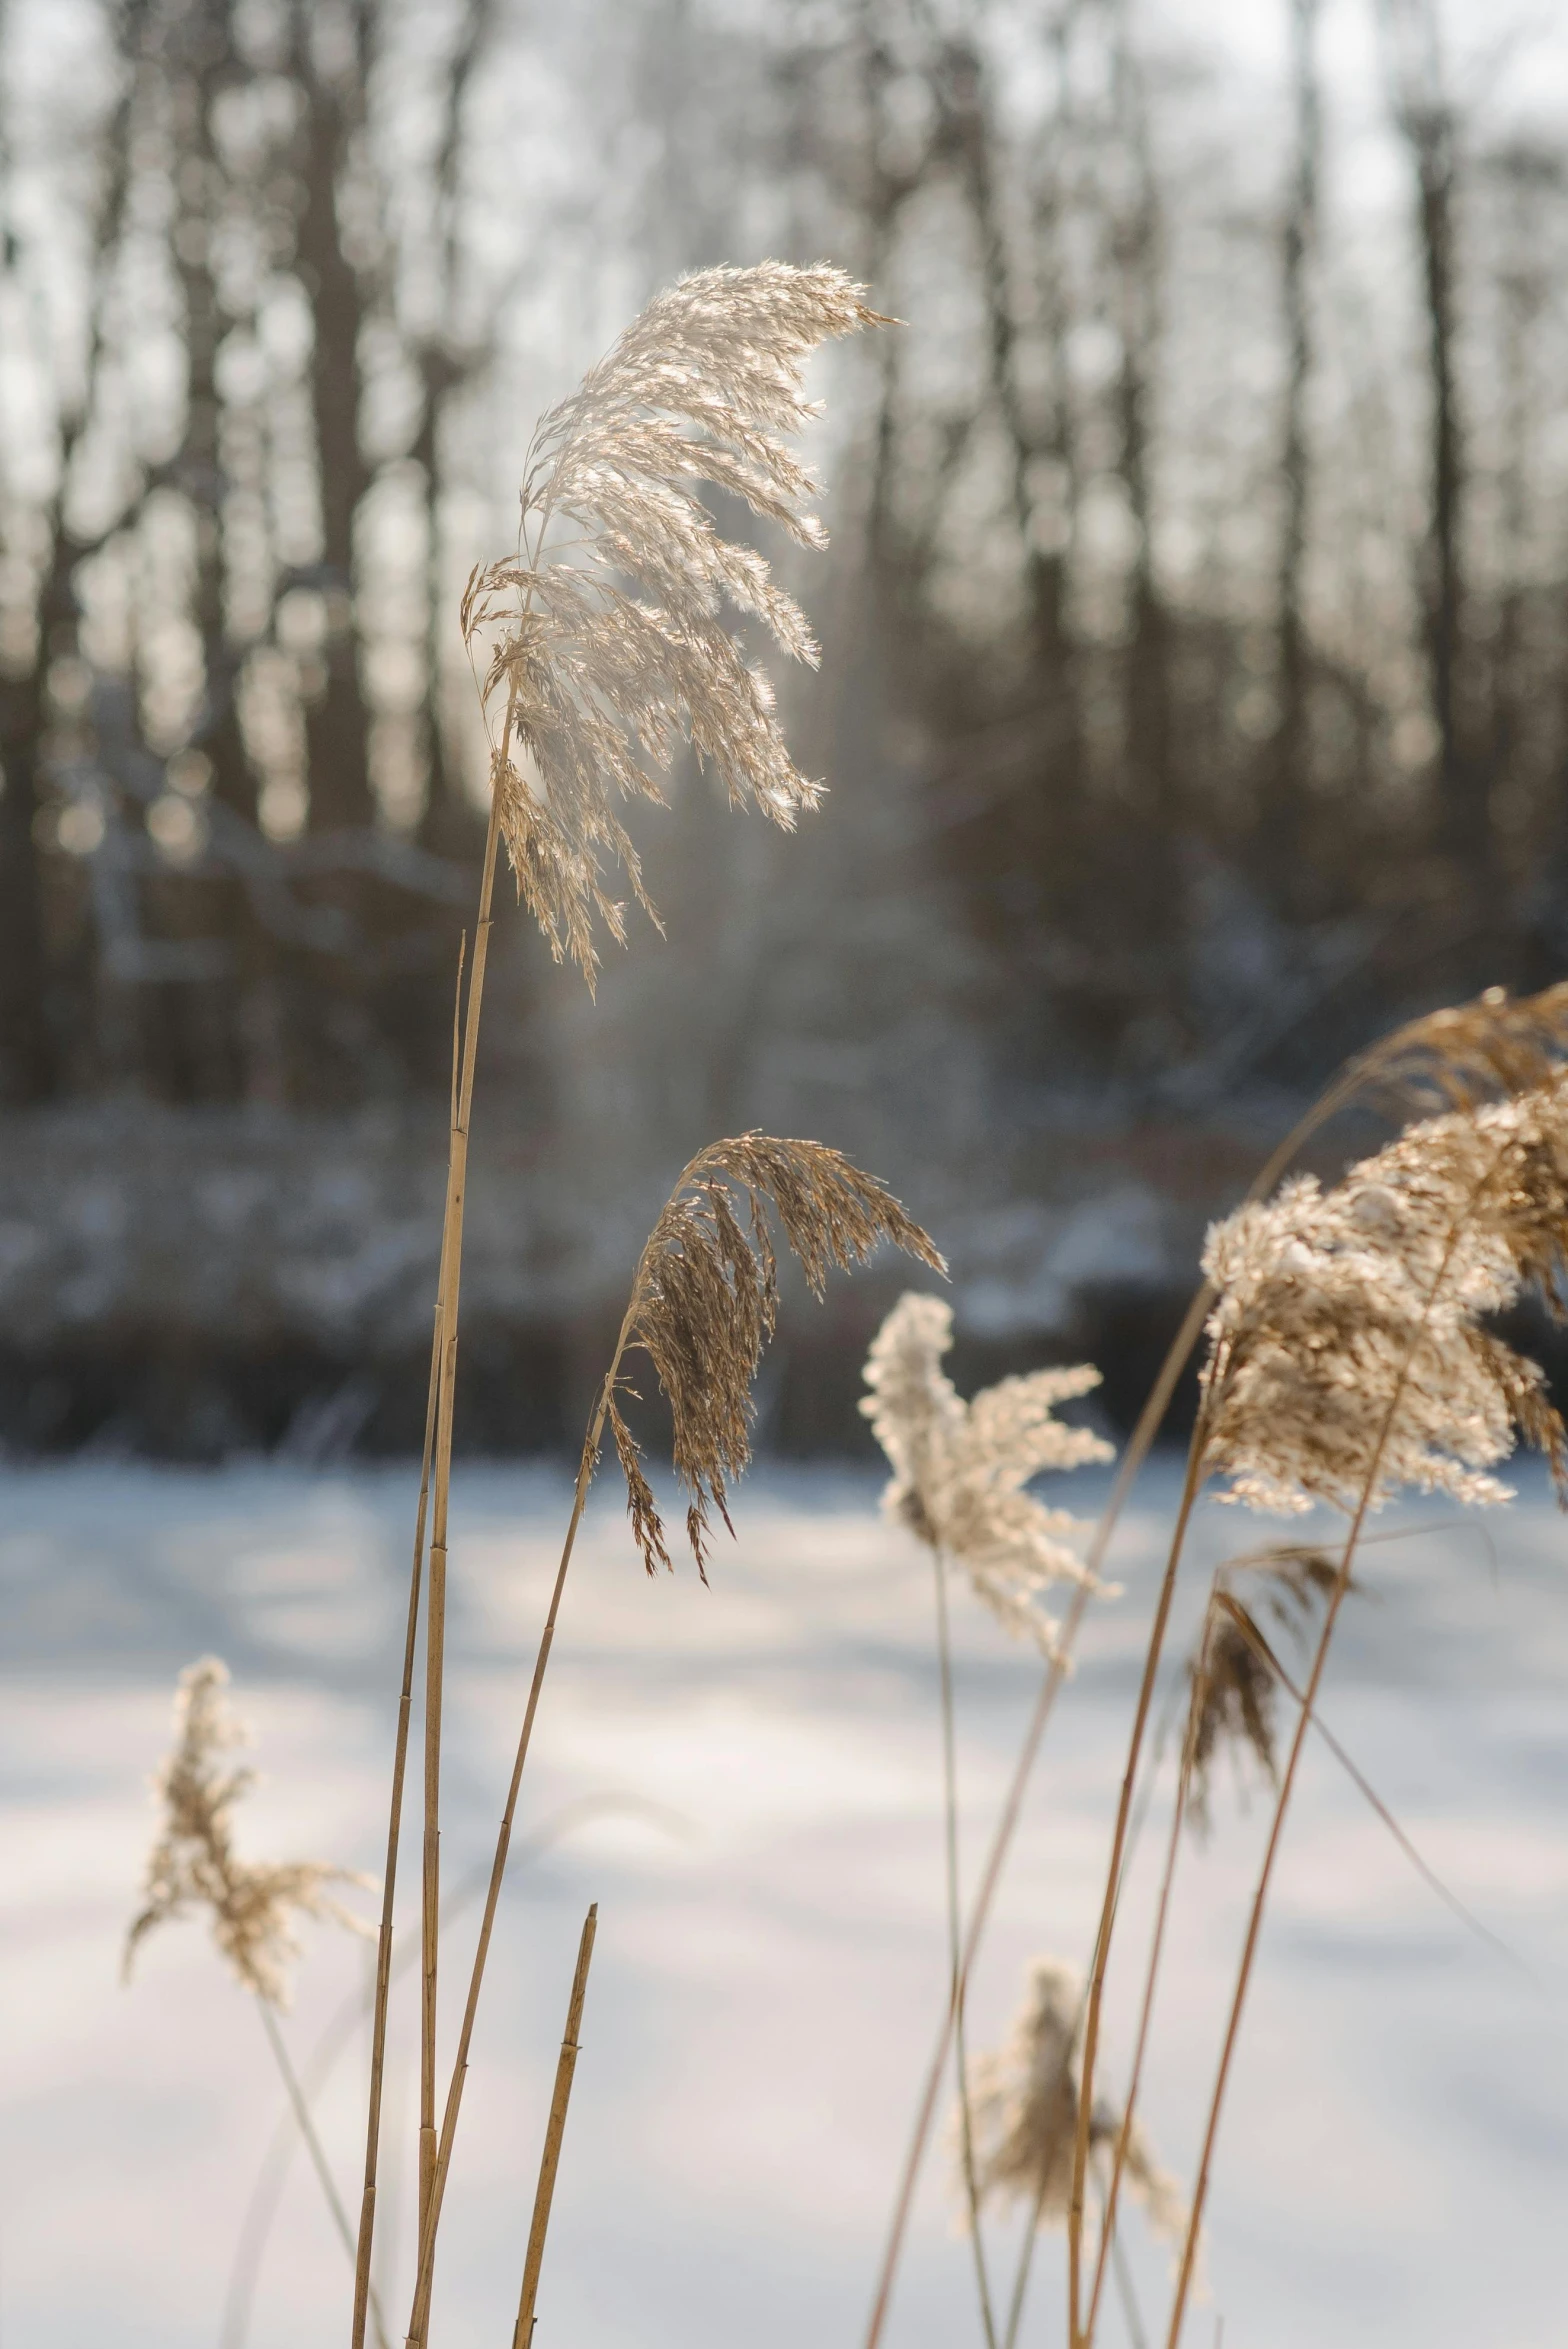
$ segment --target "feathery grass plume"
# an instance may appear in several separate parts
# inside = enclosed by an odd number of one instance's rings
[[[1189,1708],[1185,1747],[1190,1783],[1186,1814],[1188,1826],[1201,1838],[1210,1825],[1209,1798],[1212,1768],[1221,1748],[1250,1751],[1269,1783],[1277,1786],[1277,1709],[1280,1683],[1269,1659],[1273,1651],[1258,1618],[1267,1615],[1284,1632],[1303,1640],[1338,1579],[1338,1567],[1321,1551],[1280,1544],[1231,1562],[1218,1574],[1202,1640],[1189,1668]]]
[[[700,1572],[705,1570],[710,1503],[728,1526],[727,1487],[747,1467],[754,1408],[750,1386],[776,1317],[777,1265],[766,1213],[771,1207],[814,1295],[820,1297],[831,1267],[849,1270],[886,1240],[940,1273],[947,1269],[934,1244],[885,1188],[837,1152],[811,1140],[780,1140],[754,1132],[710,1145],[687,1165],[649,1236],[635,1274],[621,1352],[637,1347],[648,1355],[673,1414],[673,1466],[690,1495],[686,1532]],[[616,1376],[608,1385],[607,1410],[627,1488],[633,1531],[648,1571],[670,1564],[660,1516],[616,1397],[625,1384]]]
[[[908,1292],[892,1310],[871,1344],[863,1376],[871,1391],[859,1404],[893,1469],[883,1506],[929,1546],[945,1550],[966,1569],[977,1593],[1012,1634],[1033,1638],[1048,1657],[1056,1654],[1056,1624],[1039,1603],[1052,1584],[1066,1582],[1102,1590],[1067,1542],[1085,1528],[1066,1512],[1047,1508],[1023,1489],[1038,1474],[1111,1459],[1114,1447],[1088,1429],[1069,1427],[1054,1415],[1056,1404],[1089,1392],[1100,1383],[1100,1373],[1090,1365],[1044,1370],[1003,1380],[965,1403],[939,1365],[952,1344],[952,1308],[940,1298]]]
[[[1511,1453],[1516,1430],[1548,1455],[1561,1493],[1568,1475],[1564,1428],[1538,1367],[1483,1325],[1530,1287],[1557,1314],[1568,1224],[1568,1083],[1416,1124],[1326,1193],[1310,1175],[1287,1182],[1271,1202],[1246,1206],[1210,1231],[1204,1265],[1220,1297],[1207,1323],[1211,1351],[1203,1373],[1204,1467],[1231,1480],[1226,1499],[1291,1514],[1324,1499],[1353,1511],[1367,1486],[1372,1507],[1406,1484],[1486,1505],[1512,1497],[1489,1470]]]
[[[1062,2222],[1068,2213],[1079,2108],[1078,2059],[1084,2012],[1084,1984],[1075,1970],[1055,1960],[1039,1960],[1030,1968],[1025,1998],[1002,2051],[974,2059],[973,2115],[980,2188],[983,2200],[1033,2204],[1036,2225]],[[1136,2120],[1128,2136],[1122,2179],[1145,2208],[1153,2231],[1169,2238],[1180,2237],[1187,2209],[1176,2182],[1161,2168]],[[1090,2144],[1094,2154],[1108,2155],[1122,2126],[1122,2115],[1104,2098],[1096,2100],[1090,2124]]]
[[[505,713],[491,780],[520,893],[560,959],[569,955],[593,984],[595,915],[623,942],[623,909],[604,893],[602,855],[619,861],[639,902],[656,919],[613,797],[663,800],[659,782],[683,737],[719,777],[733,807],[749,803],[785,829],[821,795],[790,760],[766,675],[749,664],[724,615],[725,604],[759,621],[786,655],[814,666],[819,654],[803,614],[754,549],[722,539],[700,493],[706,484],[732,495],[804,547],[826,544],[822,523],[806,509],[819,484],[785,445],[819,410],[802,396],[802,366],[820,343],[880,321],[857,284],[835,267],[706,268],[656,296],[570,396],[540,420],[527,453],[517,556],[474,571],[462,601],[462,630],[473,659],[489,644],[482,698]]]
[[[1351,1061],[1342,1080],[1343,1089],[1386,1095],[1412,1109],[1435,1111],[1474,1108],[1484,1103],[1550,1087],[1568,1065],[1568,981],[1523,998],[1511,998],[1502,987],[1491,987],[1472,1000],[1419,1016]]]
[[[225,1757],[250,1739],[227,1699],[228,1669],[218,1658],[206,1657],[189,1666],[180,1676],[174,1704],[175,1744],[154,1783],[163,1808],[162,1827],[147,1860],[144,1907],[129,1928],[122,1967],[128,1979],[139,1944],[154,1927],[202,1907],[210,1911],[215,1942],[241,1983],[266,2004],[282,2010],[288,2003],[287,1965],[299,1950],[289,1922],[294,1915],[335,1921],[363,1933],[362,1922],[324,1892],[330,1882],[364,1885],[366,1878],[320,1862],[269,1864],[241,1861],[233,1849],[233,1813],[238,1800],[255,1783],[253,1770],[225,1767]]]

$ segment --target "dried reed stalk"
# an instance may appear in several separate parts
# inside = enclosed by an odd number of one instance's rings
[[[802,367],[820,342],[876,321],[859,288],[839,270],[766,265],[700,272],[655,298],[570,398],[542,419],[529,449],[516,557],[472,573],[460,617],[491,739],[490,808],[459,1079],[454,1090],[438,1296],[427,1598],[421,1937],[420,2234],[433,2240],[440,2152],[435,2125],[441,1731],[449,1490],[468,1138],[498,844],[504,836],[518,887],[558,958],[569,954],[593,986],[595,915],[620,939],[623,914],[603,893],[601,853],[618,857],[647,911],[635,850],[612,808],[612,794],[653,799],[682,739],[720,774],[733,805],[749,802],[785,829],[821,795],[791,764],[766,677],[745,661],[723,617],[725,606],[757,618],[786,655],[813,663],[817,653],[802,614],[755,551],[722,540],[700,496],[703,483],[721,486],[808,547],[826,543],[805,503],[817,485],[784,440],[816,413],[802,395]],[[378,1993],[352,2345],[361,2349],[372,2252],[387,1997]],[[392,1831],[397,1832],[408,1723],[400,1710]]]
[[[728,1525],[727,1486],[748,1465],[752,1379],[777,1310],[776,1256],[767,1221],[770,1207],[814,1294],[820,1295],[830,1268],[852,1269],[887,1240],[937,1272],[946,1268],[932,1241],[883,1186],[823,1144],[750,1134],[711,1145],[688,1163],[643,1248],[615,1347],[585,1435],[570,1516],[538,1648],[498,1836],[444,2111],[407,2335],[410,2344],[424,2343],[433,2284],[435,2248],[480,1996],[528,1751],[571,1558],[607,1427],[611,1428],[626,1486],[633,1535],[649,1572],[669,1562],[664,1526],[620,1406],[624,1357],[634,1349],[647,1354],[672,1413],[672,1463],[689,1496],[686,1534],[704,1579],[711,1505]]]
[[[437,1289],[420,1478],[406,1620],[404,1652],[394,1744],[382,1910],[378,1931],[364,2176],[355,2255],[355,2280],[351,2338],[355,2349],[362,2349],[370,2294],[392,1960],[397,1861],[400,1844],[432,1470],[447,1351],[447,1330],[443,1289]],[[449,1171],[441,1256],[443,1273],[448,1251],[448,1231],[453,1221],[452,1170],[460,1105],[462,993],[467,940],[460,943],[453,1017],[449,1120]]]
[[[529,2349],[532,2340],[538,2285],[579,2045],[579,2033],[596,1930],[597,1905],[589,1906],[582,1932],[569,2000],[565,2034],[558,2058],[526,2254],[518,2317],[514,2326],[513,2349]]]
[[[1228,1569],[1218,1571],[1190,1678],[1190,1702],[1122,2123],[1113,2150],[1084,2337],[1093,2340],[1117,2219],[1119,2192],[1128,2157],[1148,2043],[1182,1829],[1205,1818],[1207,1775],[1217,1746],[1224,1741],[1246,1744],[1277,1783],[1270,1680],[1261,1689],[1256,1678],[1257,1653],[1246,1633],[1256,1630],[1253,1613],[1232,1599],[1221,1583]],[[1313,1604],[1333,1588],[1336,1569],[1316,1552],[1286,1548],[1233,1564],[1258,1569],[1263,1606],[1294,1628],[1308,1622]]]
[[[469,1131],[500,828],[499,801],[492,795],[485,845],[473,957],[465,1016],[461,1068],[455,1088],[438,1289],[439,1355],[427,1587],[424,1788],[421,1906],[422,1950],[419,2201],[421,2224],[429,2207],[436,2154],[435,2122],[437,1991],[440,1893],[439,1854],[440,1775],[449,1499]]]
[[[959,2117],[961,2173],[965,2194],[980,2313],[988,2349],[997,2349],[997,2337],[981,2221],[981,2201],[976,2165],[964,2008],[961,1992],[962,1939],[956,1750],[946,1559],[940,1547],[933,1545],[943,1776],[945,1881],[950,2001],[954,2015],[954,2054]]]
[[[236,2238],[225,2295],[219,2349],[242,2349],[248,2335],[251,2306],[266,2245],[277,2211],[297,2133],[290,2113],[275,2132],[258,2171]],[[513,1877],[521,1860],[542,1853],[578,1824],[606,1814],[638,1818],[667,1832],[690,1835],[691,1822],[665,1806],[630,1795],[608,1793],[575,1798],[545,1820],[512,1855]],[[378,1984],[374,1975],[366,1989],[348,1994],[320,2035],[300,2076],[300,2092],[307,2105],[313,2105],[363,2025],[374,2020]],[[489,1875],[488,1861],[442,1895],[441,1928],[443,1935],[457,1917],[482,1897]],[[394,1984],[423,1959],[420,1943],[414,1939],[395,1954],[389,1971]]]
[[[1460,1107],[1515,1094],[1551,1081],[1568,1059],[1568,983],[1516,1001],[1494,987],[1466,1004],[1416,1018],[1350,1062],[1273,1152],[1249,1188],[1248,1199],[1266,1196],[1312,1136],[1358,1099],[1382,1096],[1408,1110],[1435,1099]],[[1059,1632],[1060,1655],[1048,1662],[976,1892],[966,1936],[961,1982],[967,1986],[1022,1811],[1023,1799],[1092,1594],[1086,1585],[1073,1593]],[[1164,1420],[1184,1369],[1201,1335],[1216,1292],[1206,1282],[1194,1295],[1135,1423],[1085,1559],[1086,1573],[1098,1577],[1128,1497]],[[928,2065],[898,2184],[867,2329],[865,2349],[879,2349],[908,2227],[918,2178],[933,2126],[953,2028],[953,2007],[949,2000]],[[1152,1645],[1146,1668],[1151,1682],[1157,1671],[1168,1607],[1156,1615],[1160,1645]],[[1135,1730],[1133,1768],[1141,1756],[1143,1728]]]

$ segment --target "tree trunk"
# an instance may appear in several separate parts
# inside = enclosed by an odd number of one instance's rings
[[[1280,246],[1282,310],[1288,351],[1281,456],[1282,514],[1278,578],[1277,709],[1275,733],[1264,767],[1264,803],[1260,811],[1260,842],[1267,885],[1278,910],[1287,920],[1308,918],[1315,909],[1308,857],[1307,821],[1310,780],[1309,647],[1304,612],[1304,575],[1308,536],[1311,479],[1306,404],[1314,361],[1309,269],[1316,236],[1321,135],[1321,112],[1314,51],[1319,0],[1291,0],[1295,140],[1291,183]]]

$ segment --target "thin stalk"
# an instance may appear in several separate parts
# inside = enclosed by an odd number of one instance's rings
[[[1517,1952],[1478,1918],[1429,1865],[1338,1738],[1316,1712],[1313,1723],[1326,1746],[1392,1836],[1411,1866],[1458,1920],[1537,1989],[1540,1981]],[[1250,1618],[1223,1593],[1219,1603],[1298,1706],[1305,1704],[1304,1693]],[[1369,1539],[1364,1532],[1359,1547],[1366,1548]]]
[[[579,2044],[578,2037],[596,1931],[597,1905],[589,1906],[582,1933],[569,2001],[566,2030],[559,2055],[527,2247],[518,2314],[513,2337],[513,2349],[529,2349],[533,2333],[538,2285]]]
[[[1407,1385],[1414,1354],[1413,1344],[1403,1363],[1379,1428],[1365,1481],[1360,1492],[1309,1673],[1276,1802],[1254,1896],[1209,2111],[1182,2254],[1167,2339],[1167,2349],[1177,2349],[1189,2293],[1224,2097],[1238,2041],[1242,2015],[1259,1943],[1262,1919],[1302,1754],[1313,1718],[1335,1624],[1350,1584],[1356,1548],[1375,1492],[1382,1461]],[[1450,1233],[1423,1310],[1422,1328],[1430,1317],[1462,1232],[1483,1192],[1503,1162],[1503,1149],[1475,1189]]]
[[[1093,2341],[1109,2258],[1115,2257],[1119,2250],[1116,2236],[1117,2206],[1151,2028],[1155,1997],[1172,1892],[1190,1791],[1193,1756],[1192,1721],[1184,1738],[1179,1774],[1159,1892],[1135,2044],[1122,2121],[1116,2137],[1109,2179],[1104,2189],[1102,2226],[1084,2333],[1086,2345]],[[1213,1610],[1207,1611],[1197,1670],[1200,1687],[1207,1660]]]
[[[410,1728],[428,1506],[442,1355],[442,1303],[438,1293],[433,1332],[422,1459],[393,1762],[382,1907],[377,1944],[365,2166],[356,2254],[351,2349],[363,2349],[371,2277],[392,1959],[394,1906]],[[465,944],[461,944],[453,1012],[452,1069],[452,1124],[456,1122],[459,1069],[459,1024]]]
[[[351,2264],[356,2261],[356,2240],[286,2046],[274,2009],[267,1999],[258,1997],[256,2001],[267,2037],[279,2069],[297,2124],[308,2150],[334,2224]],[[390,2349],[379,2305],[371,2294],[371,2312],[379,2349]]]
[[[432,2291],[435,2244],[467,2070],[469,2052],[529,1745],[564,1588],[621,1361],[629,1339],[635,1302],[634,1290],[584,1443],[571,1513],[534,1668],[494,1856],[442,2122],[428,2211],[421,2224],[419,2259],[413,2303],[406,2337],[411,2349],[423,2349]]]
[[[1104,1985],[1122,1878],[1122,1865],[1136,1777],[1172,1604],[1181,1554],[1200,1483],[1203,1452],[1203,1424],[1201,1413],[1189,1450],[1181,1498],[1146,1653],[1120,1794],[1088,1992],[1071,2197],[1068,2214],[1068,2281],[1069,2349],[1080,2349],[1084,2338],[1080,2329],[1082,2228],[1095,2073]]]
[[[1147,2349],[1147,2339],[1137,2302],[1130,2263],[1118,2238],[1112,2233],[1108,2236],[1117,2284],[1131,2349]]]
[[[1042,2170],[1041,2184],[1030,2212],[1023,2243],[1020,2249],[1004,2338],[1004,2349],[1014,2349],[1024,2308],[1035,2248],[1040,2230],[1044,2201],[1049,2181],[1049,2167]]]
[[[249,2313],[265,2250],[297,2139],[291,2116],[283,2116],[261,2165],[237,2237],[225,2298],[219,2349],[242,2349],[249,2332]],[[681,1815],[635,1797],[605,1794],[577,1797],[561,1807],[527,1838],[513,1861],[513,1881],[520,1859],[536,1857],[579,1823],[607,1813],[641,1817],[673,1832],[692,1831]],[[361,2022],[374,2014],[376,1987],[374,1972],[366,1992],[350,1994],[321,2033],[299,2078],[306,2101],[314,2105]],[[469,1873],[443,1897],[441,1927],[444,1935],[457,1917],[482,1896],[489,1874],[488,1864]],[[394,1953],[389,1976],[393,1985],[422,1957],[418,1941],[409,1941]]]
[[[956,1747],[946,1560],[941,1548],[932,1548],[935,1588],[943,1771],[945,1868],[950,1994],[960,2118],[962,2165],[981,2316],[988,2349],[998,2349],[981,2225],[981,2211],[974,2155],[973,2124],[966,2053],[962,1967]]]
[[[439,1290],[439,1367],[431,1500],[431,1531],[427,1585],[426,1668],[421,1926],[422,1953],[419,2211],[422,2224],[430,2205],[436,2159],[435,2108],[440,1871],[439,1866],[440,1777],[449,1493],[469,1130],[500,828],[499,795],[492,789],[464,1027],[461,1073],[456,1089],[451,1127]]]

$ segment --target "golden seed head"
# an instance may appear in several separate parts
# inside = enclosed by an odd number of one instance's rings
[[[289,1925],[292,1915],[329,1919],[363,1932],[360,1921],[323,1892],[329,1882],[364,1884],[367,1879],[316,1861],[274,1865],[241,1861],[233,1849],[233,1813],[240,1798],[255,1782],[251,1769],[225,1767],[225,1757],[248,1742],[248,1732],[227,1700],[228,1670],[218,1658],[206,1657],[188,1667],[179,1678],[174,1707],[175,1743],[154,1784],[162,1806],[162,1827],[148,1857],[144,1906],[129,1928],[123,1962],[127,1979],[140,1943],[154,1927],[197,1908],[209,1910],[216,1945],[244,1986],[275,2007],[287,2005],[287,1968],[299,1948]]]
[[[636,854],[614,807],[618,798],[662,799],[659,781],[684,740],[715,773],[734,807],[749,804],[785,829],[822,794],[791,762],[767,677],[748,662],[725,616],[727,608],[756,619],[786,656],[814,665],[819,655],[804,616],[756,550],[721,538],[701,492],[711,484],[809,548],[827,543],[809,504],[819,485],[787,445],[816,412],[803,395],[802,368],[821,342],[879,321],[858,286],[836,267],[767,264],[697,271],[656,297],[566,400],[540,420],[525,465],[518,555],[472,573],[460,614],[471,658],[488,651],[481,694],[502,719],[491,781],[519,890],[559,959],[570,955],[593,985],[595,918],[622,943],[625,911],[605,894],[602,858],[618,862],[651,918]]]
[[[710,1504],[728,1525],[727,1490],[749,1462],[753,1378],[776,1315],[777,1265],[767,1217],[771,1209],[814,1294],[820,1296],[831,1268],[851,1269],[886,1240],[940,1273],[946,1267],[934,1244],[885,1188],[835,1151],[810,1140],[781,1140],[754,1132],[708,1146],[683,1171],[645,1246],[633,1285],[624,1349],[647,1353],[673,1416],[673,1465],[690,1498],[686,1532],[700,1571],[705,1567]],[[648,1571],[670,1563],[660,1516],[620,1408],[618,1378],[608,1394],[607,1413],[627,1485],[633,1530]]]
[[[1568,1078],[1549,1086],[1418,1123],[1326,1192],[1311,1175],[1288,1181],[1270,1202],[1249,1204],[1210,1230],[1203,1264],[1219,1296],[1208,1323],[1209,1355],[1202,1375],[1204,1467],[1230,1480],[1226,1499],[1291,1514],[1324,1500],[1354,1510],[1366,1490],[1374,1507],[1402,1487],[1444,1491],[1463,1501],[1491,1505],[1511,1495],[1489,1471],[1512,1452],[1516,1431],[1548,1454],[1561,1491],[1568,1468],[1563,1423],[1548,1397],[1543,1373],[1488,1326],[1530,1287],[1558,1312],[1568,1220]]]

